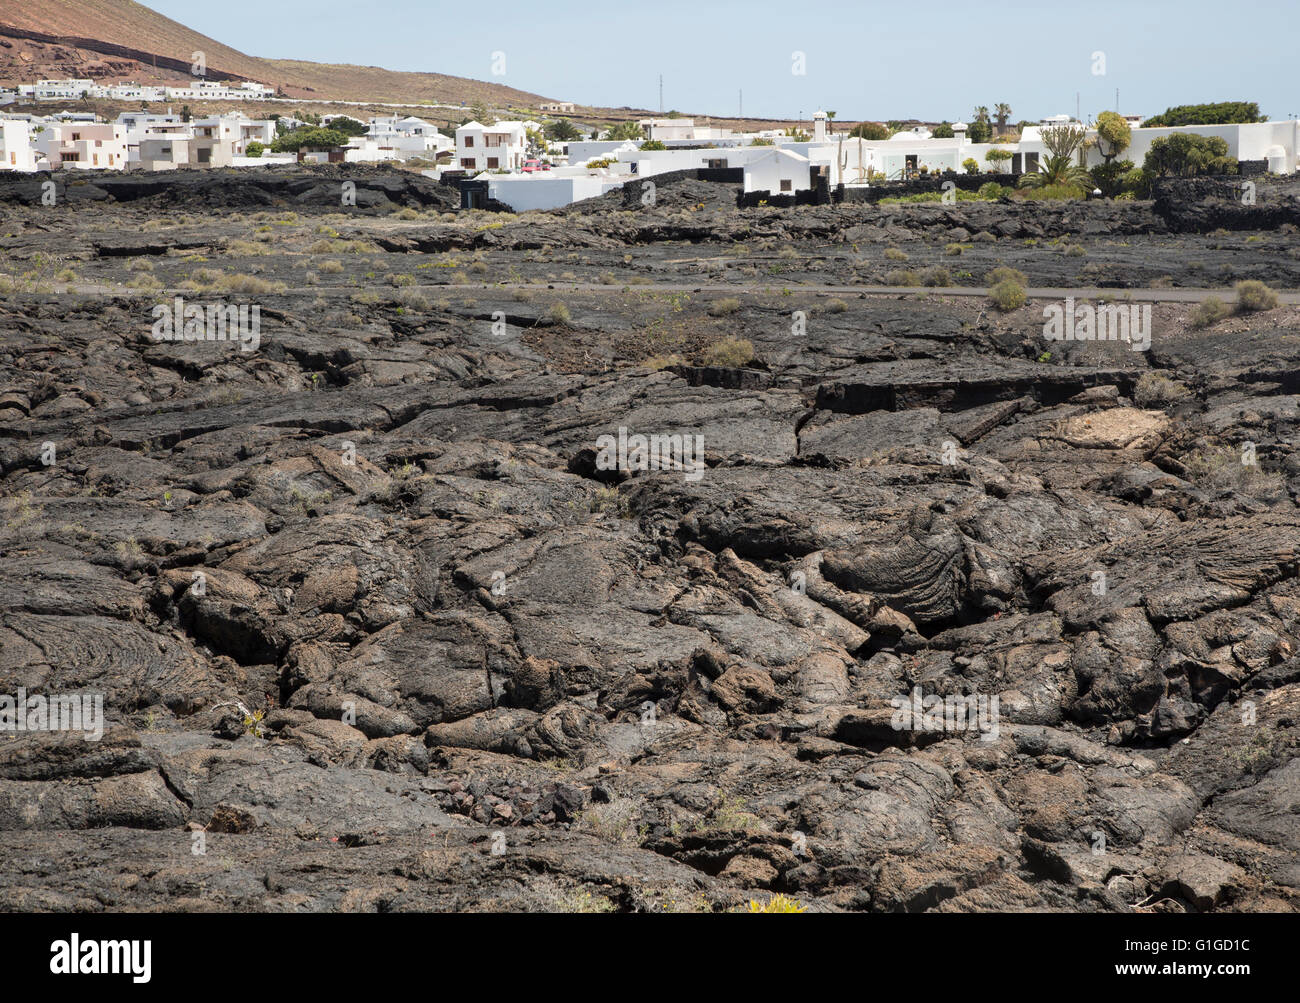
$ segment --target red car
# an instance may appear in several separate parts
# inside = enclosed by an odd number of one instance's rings
[[[538,160],[534,159],[525,161],[522,169],[524,173],[533,173],[551,170],[551,164]]]

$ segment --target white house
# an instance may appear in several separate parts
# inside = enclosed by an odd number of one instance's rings
[[[129,161],[125,129],[113,124],[52,123],[37,136],[36,146],[52,171],[64,168],[125,170]]]
[[[584,199],[595,197],[622,186],[628,175],[615,176],[608,171],[574,167],[532,174],[488,175],[489,197],[510,206],[516,212],[559,208]]]
[[[1229,157],[1238,161],[1266,161],[1268,171],[1277,174],[1292,174],[1299,168],[1297,153],[1300,148],[1300,120],[1292,119],[1260,123],[1144,128],[1131,128],[1130,146],[1120,157],[1141,165],[1155,140],[1179,133],[1222,138],[1227,144]],[[1094,146],[1088,150],[1088,166],[1096,166],[1104,161],[1100,151]],[[1031,137],[1022,137],[1022,149]],[[1031,139],[1036,139],[1041,147],[1041,136],[1035,135]],[[1089,137],[1095,137],[1095,130],[1090,130]]]
[[[0,119],[0,170],[31,172],[36,171],[36,156],[31,144],[31,136],[29,122],[24,119],[7,119]]]
[[[439,154],[453,152],[456,147],[455,141],[442,133],[432,124],[416,117],[399,118],[395,117],[369,119],[366,136],[354,138],[350,146],[358,150],[357,156],[349,155],[348,160],[401,160],[419,158],[436,160]]]
[[[154,171],[172,170],[190,165],[192,138],[187,131],[178,131],[174,133],[156,133],[141,138],[132,148],[131,169]]]
[[[526,128],[522,122],[503,121],[489,127],[475,121],[471,121],[457,128],[455,166],[468,171],[521,170],[527,155],[527,141]]]
[[[34,90],[34,97],[38,100],[53,100],[78,99],[85,95],[89,95],[95,88],[94,81],[89,79],[44,79],[37,81]]]

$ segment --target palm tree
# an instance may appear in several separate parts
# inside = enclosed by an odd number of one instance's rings
[[[1012,114],[1012,109],[1010,105],[1004,102],[995,104],[994,111],[997,123],[997,130],[999,135],[1004,134],[1008,120]]]
[[[989,120],[989,111],[987,106],[981,106],[976,107],[974,110],[974,120],[978,122],[987,123]]]
[[[1042,162],[1038,171],[1022,175],[1018,183],[1019,188],[1041,188],[1051,186],[1068,186],[1076,188],[1082,192],[1091,190],[1093,183],[1092,177],[1087,170],[1077,165],[1071,156],[1049,156]]]
[[[1047,154],[1038,171],[1022,175],[1017,187],[1038,188],[1054,185],[1072,186],[1083,191],[1091,190],[1094,181],[1088,171],[1075,162],[1075,155],[1084,148],[1087,139],[1085,129],[1070,124],[1045,128],[1041,132],[1041,139]]]

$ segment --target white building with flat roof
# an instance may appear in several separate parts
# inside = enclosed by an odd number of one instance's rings
[[[36,155],[32,145],[32,139],[30,125],[26,119],[7,119],[0,119],[0,170],[24,172],[32,172],[36,170]]]
[[[90,95],[96,86],[92,79],[43,79],[36,82],[33,95],[36,100],[56,100],[79,99],[85,95]]]
[[[502,170],[507,171],[520,171],[527,156],[527,131],[523,122],[511,121],[499,122],[492,126],[485,126],[474,120],[457,128],[454,166],[464,170],[477,172]]]
[[[50,170],[69,169],[102,170],[126,170],[128,161],[126,131],[114,124],[51,123],[37,136],[36,147]]]

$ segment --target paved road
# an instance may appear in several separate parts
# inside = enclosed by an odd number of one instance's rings
[[[551,282],[544,287],[554,290],[622,292],[626,287],[636,291],[703,292],[715,293],[778,294],[784,291],[842,296],[863,294],[880,295],[919,295],[987,297],[988,287],[905,287],[854,285],[850,286],[791,284],[708,284],[689,282],[638,284],[629,287],[622,283]],[[1070,296],[1077,300],[1107,298],[1147,302],[1197,303],[1213,296],[1228,301],[1235,299],[1235,291],[1229,288],[1128,289],[1071,287],[1030,287],[1025,291],[1030,299],[1062,300]],[[446,286],[423,286],[424,290],[489,289],[540,289],[544,286],[535,283],[483,284],[466,283]],[[1279,299],[1283,304],[1300,304],[1300,291],[1278,291]]]
[[[877,295],[919,295],[973,297],[987,297],[987,287],[901,287],[855,285],[851,286],[788,284],[705,284],[689,282],[638,284],[612,283],[553,282],[549,283],[476,283],[417,285],[404,288],[439,294],[469,291],[487,291],[542,290],[608,293],[622,295],[625,289],[638,292],[670,292],[778,295],[787,290],[792,294],[839,296],[864,294]],[[1077,300],[1096,300],[1103,299],[1158,303],[1197,303],[1213,296],[1231,303],[1235,298],[1234,290],[1221,288],[1130,289],[1067,287],[1029,287],[1026,292],[1029,299],[1062,300],[1070,296]],[[77,284],[67,288],[77,294],[118,296],[136,291],[125,287],[99,284]],[[176,289],[149,290],[145,295],[156,297],[180,295],[195,300],[221,295]],[[311,286],[291,289],[281,295],[301,295],[316,298],[329,287]],[[1280,303],[1288,305],[1300,304],[1300,291],[1278,291]],[[372,285],[386,287],[386,283],[376,280]]]

